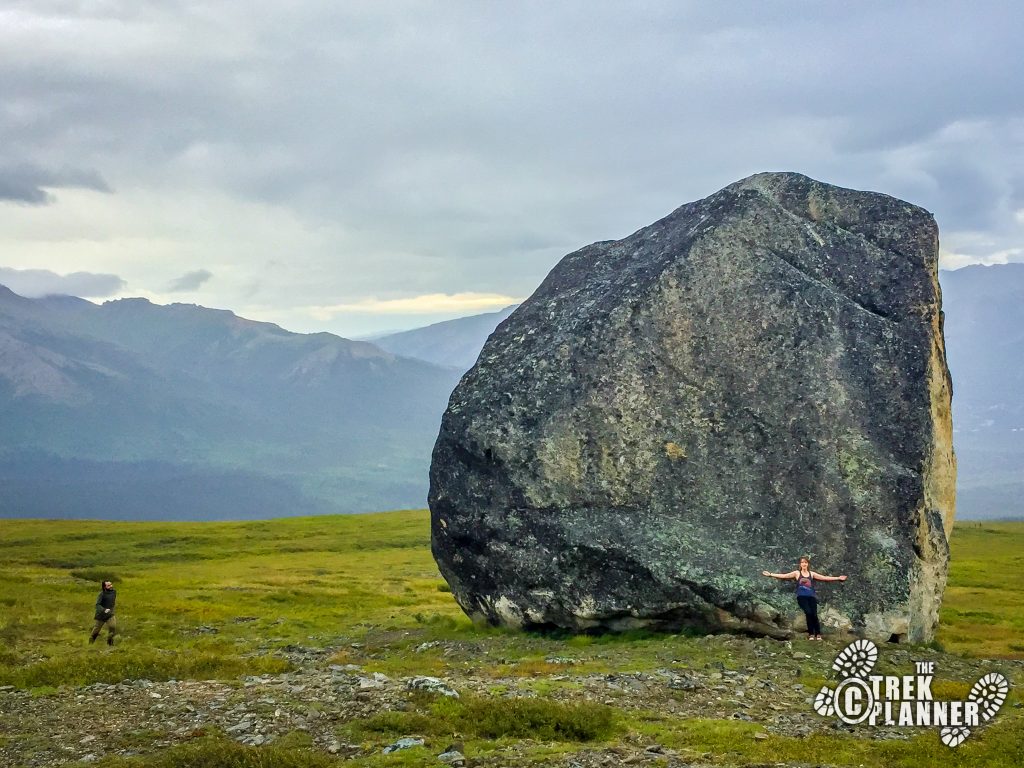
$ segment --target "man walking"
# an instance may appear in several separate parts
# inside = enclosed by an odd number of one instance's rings
[[[102,588],[97,598],[95,606],[95,624],[89,642],[94,643],[105,624],[107,628],[107,644],[113,647],[116,628],[116,620],[114,614],[114,610],[116,599],[116,592],[111,581],[107,580],[102,583]]]

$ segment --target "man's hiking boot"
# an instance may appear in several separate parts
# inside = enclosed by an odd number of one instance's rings
[[[89,642],[91,644],[95,643],[96,639],[97,639],[97,635],[93,634],[94,635],[90,635]]]
[[[108,646],[113,646],[114,644],[114,638],[111,636],[107,638],[107,642]]]

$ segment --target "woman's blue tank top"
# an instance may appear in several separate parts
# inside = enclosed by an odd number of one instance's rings
[[[815,596],[815,591],[813,583],[813,577],[810,575],[810,570],[807,577],[802,576],[798,570],[797,586],[796,595],[799,596]]]

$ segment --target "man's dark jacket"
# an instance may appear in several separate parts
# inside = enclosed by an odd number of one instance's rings
[[[110,619],[114,614],[114,609],[116,598],[116,590],[112,588],[110,590],[102,589],[97,598],[96,604],[95,619],[100,621]],[[107,608],[111,609],[109,613],[104,612]]]

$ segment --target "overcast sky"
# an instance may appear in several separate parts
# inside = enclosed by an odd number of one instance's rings
[[[760,170],[796,170],[831,183],[894,194],[934,211],[940,226],[944,266],[1024,260],[1024,4],[1017,2],[584,2],[490,3],[305,0],[247,2],[0,0],[0,281],[23,293],[68,292],[95,298],[133,296],[222,307],[295,330],[359,335],[500,308],[529,295],[562,255],[592,241],[621,238],[686,203]]]

